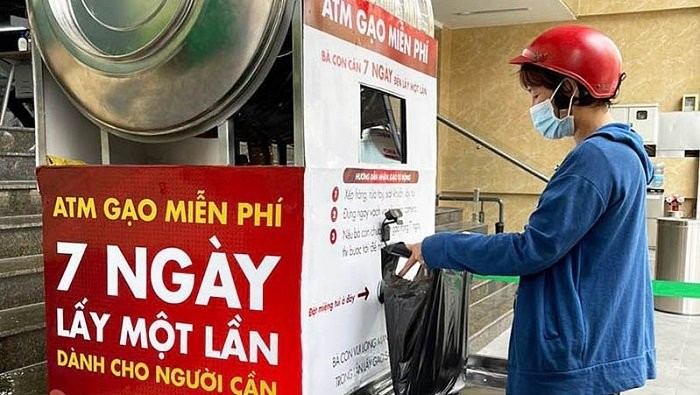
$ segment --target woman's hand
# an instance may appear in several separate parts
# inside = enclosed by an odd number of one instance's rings
[[[403,277],[411,268],[417,264],[423,265],[424,268],[428,268],[425,264],[424,259],[422,255],[421,249],[422,243],[416,243],[414,244],[406,244],[407,249],[411,250],[411,254],[403,268],[399,272],[398,276]]]

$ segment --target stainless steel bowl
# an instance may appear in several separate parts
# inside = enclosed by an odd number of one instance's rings
[[[256,90],[274,62],[289,29],[294,0],[28,0],[28,8],[33,37],[49,70],[71,100],[83,114],[107,131],[132,140],[152,142],[176,140],[203,132],[220,123],[239,109]]]

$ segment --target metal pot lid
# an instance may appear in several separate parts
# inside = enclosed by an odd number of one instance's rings
[[[29,15],[34,39],[49,70],[71,100],[83,114],[104,129],[128,139],[153,142],[175,140],[201,133],[222,122],[240,108],[255,91],[271,67],[289,30],[294,0],[270,0],[266,1],[230,0],[29,0]]]

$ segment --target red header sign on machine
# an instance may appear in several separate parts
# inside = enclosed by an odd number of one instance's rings
[[[89,167],[39,168],[38,177],[43,203],[46,309],[49,388],[50,395],[215,393],[220,394],[301,394],[300,288],[303,217],[303,168],[151,167]]]
[[[437,73],[437,51],[438,45],[436,40],[378,6],[366,0],[345,0],[341,1],[323,0],[310,0],[304,2],[304,21],[307,25],[336,37],[340,39],[377,53],[422,73],[435,77]],[[361,69],[368,67],[368,64],[361,63],[357,66]]]

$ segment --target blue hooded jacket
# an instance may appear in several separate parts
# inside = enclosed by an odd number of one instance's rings
[[[515,395],[603,395],[643,386],[646,380],[655,378],[655,351],[653,325],[653,303],[645,221],[646,187],[652,176],[652,165],[637,134],[625,124],[607,124],[584,140],[569,153],[544,190],[523,232],[491,235],[441,233],[426,238],[422,244],[422,254],[428,267],[466,270],[479,274],[521,276],[509,348],[507,393]]]

